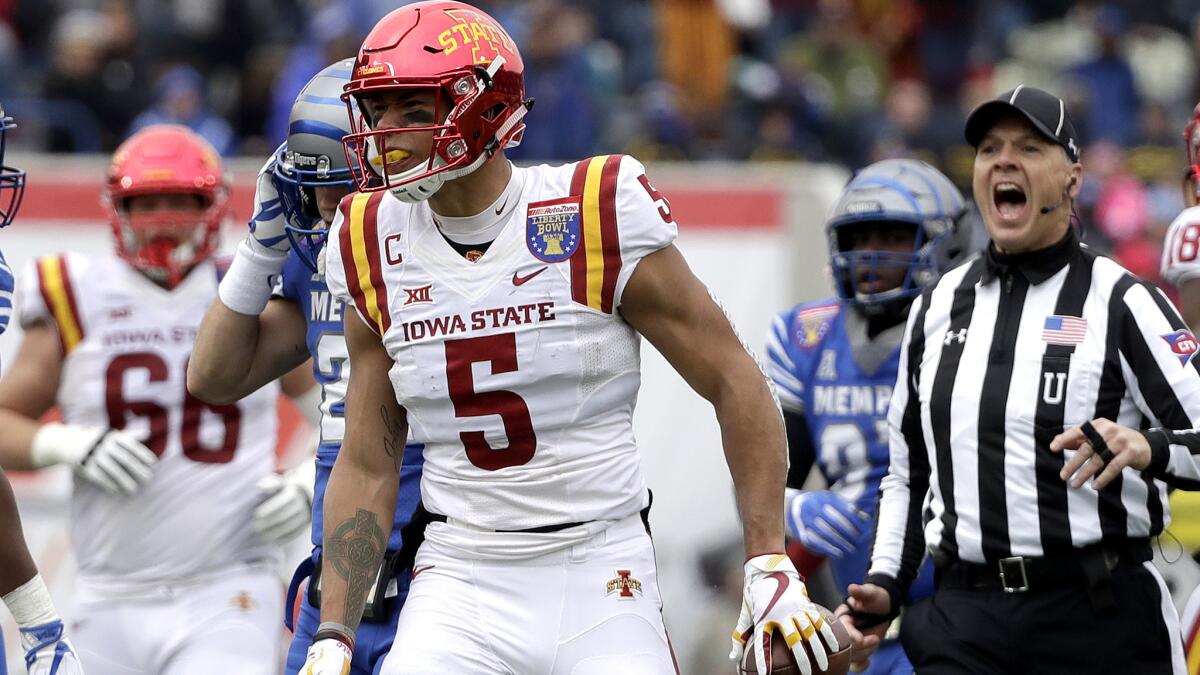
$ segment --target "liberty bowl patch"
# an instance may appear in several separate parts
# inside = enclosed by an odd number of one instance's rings
[[[578,195],[558,199],[529,203],[527,213],[526,238],[528,249],[537,258],[545,262],[556,263],[567,260],[578,250],[581,239],[581,199]]]

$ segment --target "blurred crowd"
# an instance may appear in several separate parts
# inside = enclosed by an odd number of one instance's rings
[[[1161,231],[1181,206],[1179,185],[1183,160],[1179,132],[1200,96],[1200,1],[1082,0],[481,0],[478,4],[502,21],[524,51],[528,92],[538,100],[517,159],[572,159],[602,152],[629,152],[647,160],[800,160],[834,162],[854,168],[888,156],[915,156],[936,164],[968,189],[971,153],[960,135],[965,115],[979,102],[1022,81],[1065,94],[1083,139],[1087,181],[1077,209],[1098,244],[1118,253],[1127,266],[1154,279]],[[14,142],[25,151],[105,153],[141,126],[166,121],[182,122],[207,137],[222,153],[264,156],[285,136],[289,105],[300,86],[323,65],[352,54],[372,24],[402,0],[0,0],[0,101],[22,124]]]

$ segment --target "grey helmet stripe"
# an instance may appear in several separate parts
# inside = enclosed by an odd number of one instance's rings
[[[1025,85],[1021,84],[1016,87],[1013,92],[1009,100],[1010,105],[1014,105],[1018,95]]]
[[[1060,134],[1063,124],[1065,117],[1065,108],[1063,100],[1058,98],[1059,108],[1059,116],[1058,123],[1054,132],[1056,137]]]

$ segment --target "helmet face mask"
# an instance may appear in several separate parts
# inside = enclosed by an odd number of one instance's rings
[[[849,182],[835,206],[826,226],[834,284],[839,297],[869,315],[905,308],[921,290],[958,262],[966,254],[970,233],[962,218],[967,212],[966,202],[956,187],[933,167],[915,160],[886,160],[866,167]],[[871,248],[856,245],[865,227],[886,234],[875,237],[892,243]],[[862,285],[875,287],[863,292]]]
[[[435,0],[407,5],[392,12],[378,23],[363,43],[342,98],[350,105],[357,102],[361,111],[373,113],[372,120],[352,109],[350,115],[352,132],[345,140],[348,161],[359,166],[359,191],[388,190],[401,201],[414,202],[430,198],[445,182],[473,173],[498,151],[518,144],[524,131],[523,117],[533,102],[524,98],[523,63],[513,40],[493,18],[472,6],[447,0]],[[375,102],[394,102],[385,95],[398,96],[422,90],[436,92],[432,122],[423,126],[384,124]],[[412,134],[430,134],[429,148],[407,148]],[[404,156],[391,156],[397,150],[404,150]]]
[[[315,273],[319,270],[319,257],[327,239],[328,225],[320,212],[317,188],[326,188],[350,193],[357,182],[356,174],[357,166],[348,162],[342,139],[349,131],[341,92],[350,75],[354,59],[343,59],[325,68],[310,80],[297,96],[291,110],[288,140],[277,149],[272,167],[274,181],[285,217],[285,233],[300,260]]]
[[[4,162],[8,131],[17,126],[11,117],[5,116],[4,111],[0,107],[0,228],[7,226],[14,220],[22,201],[26,182],[26,175],[24,171],[8,165]]]
[[[173,125],[155,125],[142,130],[124,142],[114,154],[102,200],[109,211],[118,255],[154,282],[167,288],[174,288],[196,266],[210,257],[216,248],[220,226],[227,213],[227,183],[219,157],[208,143],[185,127]]]

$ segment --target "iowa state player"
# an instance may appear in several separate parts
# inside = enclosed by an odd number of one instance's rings
[[[352,370],[347,402],[347,433],[325,496],[326,570],[320,627],[305,673],[340,673],[354,646],[358,614],[385,547],[406,433],[426,445],[421,497],[432,518],[415,563],[410,592],[383,673],[675,673],[661,614],[655,563],[643,512],[650,505],[631,424],[640,377],[639,334],[650,340],[699,393],[714,403],[736,489],[747,555],[744,603],[733,641],[736,657],[764,626],[778,626],[807,669],[806,639],[822,666],[828,660],[816,633],[837,644],[783,550],[783,482],[786,466],[783,424],[766,378],[704,286],[693,276],[673,243],[677,232],[668,204],[632,157],[596,157],[562,167],[514,168],[502,150],[520,140],[525,112],[522,60],[510,37],[489,15],[458,2],[421,2],[391,12],[365,38],[346,92],[363,112],[346,144],[363,171],[360,192],[342,201],[326,247],[326,278],[331,290],[356,310],[344,320]]]
[[[181,126],[155,126],[138,133],[118,148],[108,172],[105,199],[110,208],[117,256],[57,255],[31,262],[19,286],[17,313],[26,332],[16,360],[0,382],[0,460],[6,469],[30,469],[62,463],[74,469],[75,482],[71,508],[71,540],[79,567],[72,639],[91,673],[181,675],[219,672],[273,675],[278,669],[282,591],[273,572],[280,550],[254,529],[254,510],[267,497],[255,485],[273,472],[278,386],[268,386],[234,405],[209,405],[187,393],[183,376],[202,314],[217,292],[218,270],[211,257],[226,204],[226,184],[219,157],[205,141]],[[39,418],[57,404],[64,421],[39,424]]]

